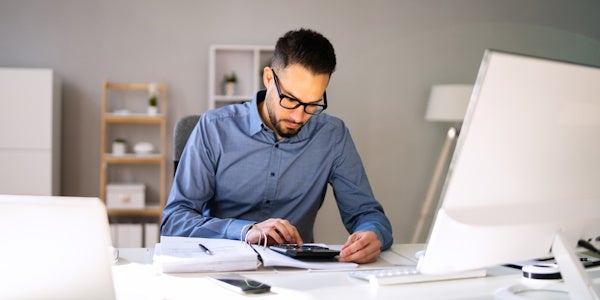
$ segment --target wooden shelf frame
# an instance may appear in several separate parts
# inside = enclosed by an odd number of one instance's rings
[[[100,197],[106,205],[106,194],[107,176],[108,168],[112,165],[131,165],[148,164],[159,165],[160,172],[159,177],[159,205],[149,205],[143,209],[108,209],[108,216],[128,216],[157,217],[159,223],[166,200],[167,193],[166,186],[167,177],[166,162],[166,146],[167,124],[166,120],[167,112],[166,84],[164,81],[157,84],[157,88],[160,94],[160,112],[157,116],[152,116],[145,114],[117,114],[108,112],[108,90],[132,90],[147,91],[152,83],[133,83],[111,82],[105,79],[103,81],[101,127],[100,158],[101,162],[100,171]],[[117,156],[107,153],[108,142],[107,139],[107,133],[108,127],[112,124],[125,124],[133,125],[138,124],[159,125],[160,143],[159,153],[146,155],[130,154]]]
[[[162,208],[146,208],[144,209],[109,209],[108,211],[108,215],[111,216],[136,216],[151,217],[155,217],[160,218],[162,215]]]

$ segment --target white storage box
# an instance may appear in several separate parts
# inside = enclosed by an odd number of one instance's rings
[[[145,202],[145,184],[108,184],[106,187],[107,200],[106,204],[108,209],[143,209]]]

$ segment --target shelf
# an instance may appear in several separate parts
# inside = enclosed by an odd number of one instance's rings
[[[158,207],[154,208],[148,207],[150,208],[140,209],[108,209],[107,211],[109,216],[150,216],[161,217],[162,215],[162,209]]]
[[[103,117],[105,122],[110,123],[136,124],[158,124],[163,123],[164,119],[163,115],[152,116],[145,114],[130,114],[126,115],[118,114],[107,113],[103,115]]]
[[[106,87],[108,89],[114,89],[135,90],[147,90],[149,84],[147,83],[123,83],[111,82],[107,82]]]
[[[231,102],[248,101],[252,100],[254,96],[252,95],[235,95],[231,96],[219,95],[215,95],[214,98],[215,101],[227,101]]]
[[[162,154],[154,154],[146,155],[136,154],[114,155],[107,153],[103,157],[105,162],[119,164],[117,163],[128,164],[142,164],[151,163],[158,164],[162,162],[163,158]]]
[[[264,67],[270,65],[270,61],[274,51],[274,47],[267,45],[212,45],[209,52],[209,109],[215,108],[229,104],[235,103],[239,103],[252,100],[257,90],[264,89],[262,77],[262,71]],[[237,79],[235,90],[232,95],[225,95],[223,84],[224,77],[232,72],[236,74]]]

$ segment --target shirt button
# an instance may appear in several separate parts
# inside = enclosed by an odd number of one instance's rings
[[[266,204],[270,204],[271,201],[270,200],[266,200],[265,204],[266,202]]]
[[[279,148],[279,144],[275,144],[275,148]]]
[[[275,176],[275,174],[276,173],[272,172],[271,171],[270,176]]]

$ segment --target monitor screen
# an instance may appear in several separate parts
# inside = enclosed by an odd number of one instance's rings
[[[425,254],[418,265],[423,273],[441,273],[474,269],[544,257],[553,254],[551,250],[558,236],[572,252],[580,239],[592,240],[600,235],[600,68],[486,49],[442,192],[440,202],[428,240]]]

